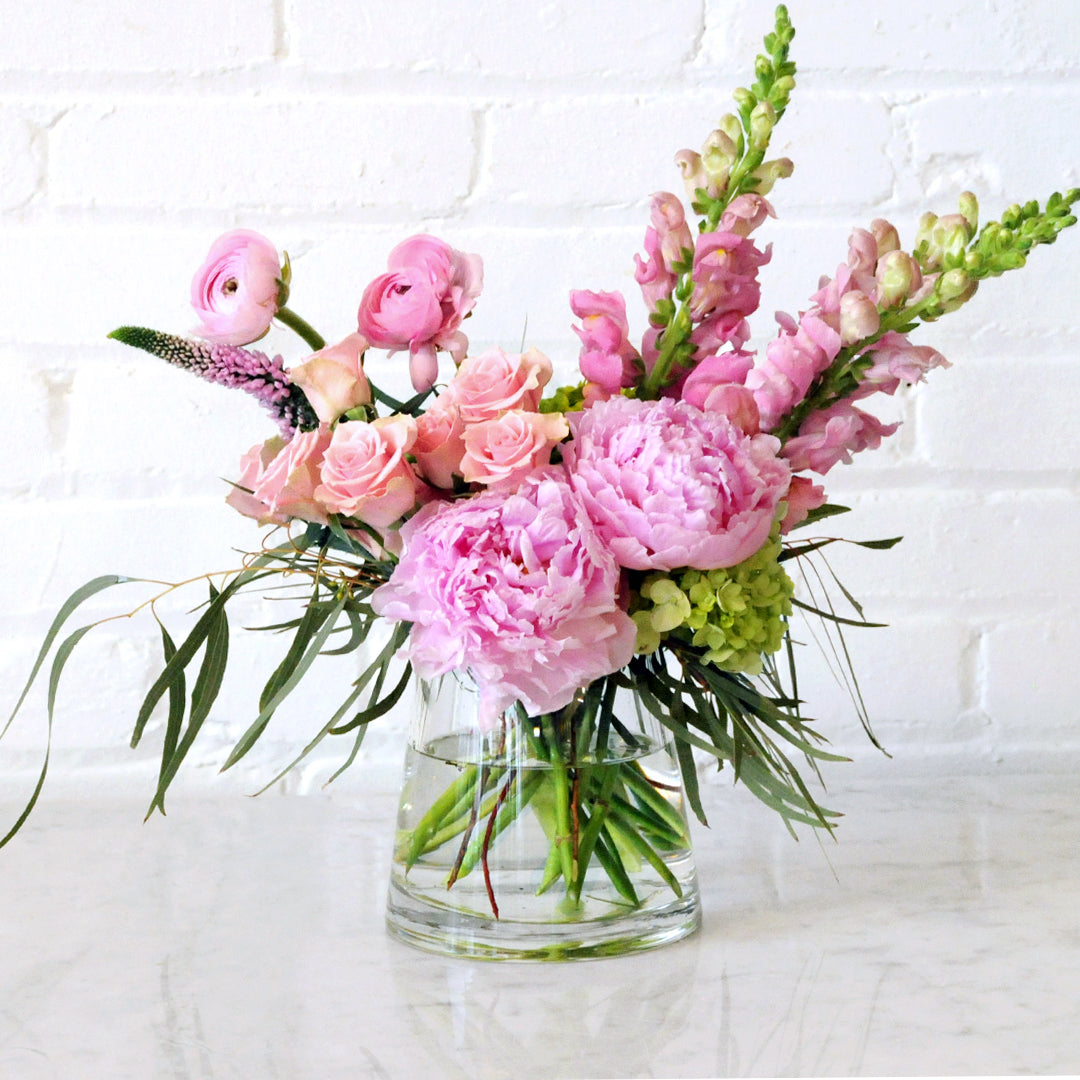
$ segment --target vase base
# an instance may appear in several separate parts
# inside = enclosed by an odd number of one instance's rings
[[[421,902],[392,881],[388,895],[386,921],[390,935],[420,949],[437,954],[487,960],[551,961],[610,957],[650,950],[679,940],[696,931],[701,925],[700,901],[696,889],[661,906],[655,906],[608,917],[554,922],[533,922],[487,917]]]

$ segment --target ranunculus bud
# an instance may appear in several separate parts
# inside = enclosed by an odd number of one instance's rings
[[[841,341],[844,346],[851,345],[876,333],[880,325],[880,317],[876,305],[866,294],[859,290],[851,290],[840,297],[840,325]]]

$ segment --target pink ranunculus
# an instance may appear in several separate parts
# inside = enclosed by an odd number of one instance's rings
[[[619,604],[620,571],[559,467],[550,466],[532,473],[515,493],[485,492],[469,499],[428,504],[403,525],[404,553],[389,582],[372,593],[371,605],[381,617],[412,623],[407,654],[419,676],[430,679],[459,667],[470,670],[481,694],[481,724],[490,729],[504,710],[520,699],[531,715],[554,711],[568,704],[578,690],[626,665],[632,657],[637,628]]]
[[[631,569],[723,568],[737,564],[757,551],[768,537],[776,507],[788,488],[789,466],[777,457],[781,443],[770,435],[747,436],[723,415],[668,398],[648,401],[617,397],[569,417],[573,440],[563,447],[563,457],[574,488],[580,494],[598,532],[621,566]]]
[[[785,534],[806,519],[810,511],[822,506],[826,501],[826,494],[823,487],[814,483],[808,477],[793,476],[785,501],[787,505],[787,511],[781,525],[781,532]]]
[[[362,366],[363,355],[368,345],[366,338],[354,332],[337,344],[321,349],[288,371],[289,381],[300,386],[320,421],[331,424],[350,409],[370,403],[372,399],[371,389]]]
[[[281,270],[277,250],[268,239],[250,230],[239,229],[223,234],[214,242],[203,264],[192,279],[191,303],[201,323],[193,333],[205,340],[222,345],[245,345],[262,337],[268,331],[278,306]]]
[[[851,463],[853,453],[879,447],[882,438],[892,434],[899,425],[883,423],[844,399],[827,408],[811,414],[802,424],[797,435],[786,442],[782,454],[795,472],[812,471],[824,475],[838,462]]]
[[[384,529],[394,524],[416,505],[418,480],[405,455],[411,450],[417,435],[416,421],[411,416],[396,414],[369,423],[354,421],[342,423],[336,427],[322,462],[320,483],[314,495],[330,512],[346,516],[378,529]]]
[[[253,497],[267,505],[269,514],[286,516],[323,524],[327,522],[326,509],[316,498],[315,490],[319,482],[319,469],[330,440],[330,430],[323,426],[315,430],[297,432],[266,467],[253,489]]]
[[[465,454],[461,462],[461,473],[466,481],[504,490],[513,488],[534,470],[549,463],[552,449],[570,433],[565,417],[560,413],[542,414],[513,410],[494,419],[469,425],[464,432]]]
[[[255,446],[242,456],[239,479],[226,497],[226,503],[243,515],[256,519],[260,525],[269,524],[285,524],[288,520],[287,514],[272,511],[267,504],[253,494],[268,467],[287,443],[281,437],[275,437]]]
[[[709,316],[717,317],[731,313],[746,317],[756,310],[760,301],[760,285],[757,277],[759,268],[768,262],[771,256],[771,245],[762,251],[750,240],[733,232],[714,231],[700,234],[697,240],[693,266],[694,287],[690,302],[690,314],[697,323]]]
[[[466,358],[461,364],[449,390],[465,425],[496,418],[504,412],[516,409],[533,412],[537,411],[542,393],[552,374],[551,361],[534,347],[521,354],[509,354],[498,348],[493,348],[479,355]]]
[[[436,349],[447,350],[457,363],[464,357],[469,342],[459,327],[474,306],[482,287],[482,262],[479,256],[461,253],[433,236],[417,235],[396,246],[388,257],[388,272],[376,278],[364,291],[358,314],[358,328],[372,345],[394,351],[408,348],[410,352],[410,372],[414,388],[419,392],[429,389],[437,379]]]
[[[634,384],[638,373],[639,355],[628,339],[629,330],[624,299],[619,292],[595,292],[576,290],[570,293],[570,303],[573,313],[582,320],[582,326],[573,328],[583,344],[578,364],[585,379],[601,388],[609,395]]]
[[[461,463],[465,453],[464,434],[465,426],[450,393],[444,393],[417,418],[417,437],[412,449],[419,470],[426,480],[436,487],[451,490],[454,486],[454,474],[461,475]]]

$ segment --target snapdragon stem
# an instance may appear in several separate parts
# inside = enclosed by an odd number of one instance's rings
[[[278,321],[296,333],[310,346],[313,351],[318,351],[324,348],[326,343],[322,336],[305,320],[287,307],[283,306],[278,309],[275,316]]]

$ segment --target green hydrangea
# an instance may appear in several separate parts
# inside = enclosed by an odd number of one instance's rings
[[[670,635],[707,649],[705,659],[725,670],[757,675],[762,669],[762,655],[776,652],[782,645],[787,618],[792,612],[793,583],[777,560],[782,551],[777,528],[768,541],[754,556],[731,568],[706,571],[694,570],[650,574],[641,585],[639,605],[631,614],[638,628],[636,648],[639,653],[653,652]]]

